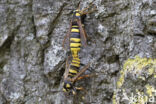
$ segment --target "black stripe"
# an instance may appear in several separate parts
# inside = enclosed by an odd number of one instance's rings
[[[69,74],[76,75],[77,73],[68,72],[71,73]]]
[[[78,47],[70,47],[73,48],[80,48],[80,46]]]
[[[78,64],[80,63],[72,62],[72,64]],[[74,69],[73,68],[73,70],[74,70]]]
[[[70,41],[70,43],[80,43],[82,42],[78,42]]]
[[[74,25],[78,26],[77,21],[72,20],[72,27]],[[73,19],[74,19],[74,18],[73,17]]]
[[[72,61],[75,61],[79,62],[81,61],[73,58]]]
[[[70,68],[78,71],[79,69],[79,67],[72,65],[70,65]]]
[[[76,35],[80,35],[80,33],[78,32],[70,32],[73,33]]]
[[[86,17],[86,14],[85,14],[81,16],[81,22],[83,25]]]
[[[75,32],[71,32],[71,34],[70,38],[80,38],[80,33]]]
[[[79,47],[69,47],[72,48],[81,48]],[[73,54],[73,53],[72,52],[72,54]]]

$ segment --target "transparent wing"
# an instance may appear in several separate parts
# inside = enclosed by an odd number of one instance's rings
[[[68,64],[69,60],[69,56],[66,61],[66,66],[64,75],[64,79],[67,79],[69,72],[69,62]]]
[[[71,33],[72,23],[73,22],[70,22],[70,26],[68,32],[64,38],[63,42],[62,47],[67,50],[69,47],[69,38]]]
[[[87,44],[87,40],[85,32],[82,26],[81,20],[79,19],[78,18],[77,22],[80,29],[81,42],[83,46],[86,46]]]

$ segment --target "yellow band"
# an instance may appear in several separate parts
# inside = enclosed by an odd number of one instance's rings
[[[80,67],[80,64],[72,63],[71,65],[78,67]]]
[[[80,50],[80,48],[71,48],[72,53],[74,51],[79,52]]]
[[[71,48],[71,50],[73,58],[74,59],[78,61],[80,61],[79,56],[78,58],[78,53],[80,50],[80,48]]]
[[[80,47],[81,45],[81,43],[70,43],[70,47]]]
[[[69,72],[72,73],[77,73],[77,71],[72,69],[70,69]]]
[[[78,58],[73,58],[73,60],[81,62],[80,61],[80,59]]]
[[[72,87],[70,85],[70,84],[67,83],[66,86],[68,88]]]
[[[72,62],[80,64],[80,61],[74,60],[72,60]]]
[[[76,13],[76,16],[80,16],[80,13]]]
[[[62,89],[64,90],[62,91],[67,92],[65,88]]]
[[[79,29],[72,29],[71,32],[78,32],[79,34]]]
[[[79,27],[77,25],[73,25],[75,26],[71,26],[74,27]]]
[[[70,38],[70,41],[79,42],[81,41],[80,38]]]

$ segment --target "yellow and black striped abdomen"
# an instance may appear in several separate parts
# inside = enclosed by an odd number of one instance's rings
[[[73,58],[71,63],[69,71],[69,75],[68,75],[71,79],[73,77],[78,73],[80,65],[80,59],[78,58]]]
[[[79,26],[75,24],[73,25],[72,26],[70,40],[70,47],[72,55],[72,59],[73,58],[70,66],[69,73],[69,77],[73,78],[71,77],[73,77],[78,73],[80,65],[80,60],[78,54],[78,53],[80,50],[81,44],[80,33]]]
[[[78,53],[80,50],[81,44],[80,35],[80,31],[78,25],[73,25],[71,30],[70,43],[70,47],[73,58],[78,58]]]

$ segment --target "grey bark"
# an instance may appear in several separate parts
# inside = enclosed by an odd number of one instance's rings
[[[133,58],[137,55],[141,57],[152,58],[156,58],[156,0],[95,0],[94,4],[97,8],[97,10],[87,16],[85,23],[85,29],[88,35],[88,43],[87,47],[83,48],[80,54],[82,64],[86,66],[90,61],[91,63],[88,73],[98,73],[98,76],[81,81],[80,83],[88,92],[85,96],[85,100],[80,99],[81,94],[75,97],[68,98],[61,92],[56,92],[61,90],[62,86],[62,78],[65,68],[65,61],[68,55],[67,51],[63,50],[62,45],[63,39],[69,28],[69,23],[72,17],[72,11],[76,8],[79,1],[71,0],[1,0],[0,3],[0,72],[0,104],[58,104],[79,103],[112,104],[113,95],[117,80],[123,67],[124,61],[129,58]],[[91,0],[83,0],[81,3],[81,8],[86,8]],[[134,84],[135,79],[131,80],[125,88],[129,88],[130,84],[135,85],[132,90],[141,85],[143,82],[139,85]],[[149,78],[149,80],[145,82],[154,83],[151,85],[155,86],[154,84],[155,78]]]

